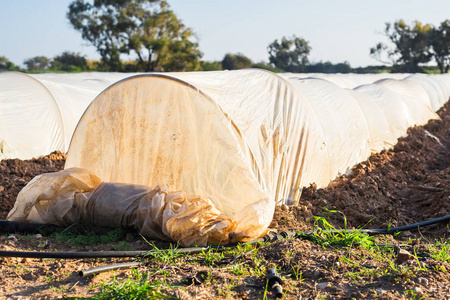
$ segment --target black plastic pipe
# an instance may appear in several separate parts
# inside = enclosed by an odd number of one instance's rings
[[[93,258],[100,258],[123,257],[141,257],[149,253],[148,249],[147,251],[108,251],[86,252],[43,252],[21,251],[0,251],[0,257],[13,257],[36,258],[40,258],[63,259],[70,259]]]
[[[113,251],[91,252],[44,252],[10,251],[0,251],[0,257],[14,257],[37,258],[60,258],[69,259],[92,258],[130,257],[140,257],[151,256],[151,250],[145,251]],[[198,253],[212,249],[220,250],[224,250],[245,244],[254,244],[262,242],[275,241],[283,239],[287,237],[293,237],[307,239],[311,237],[314,232],[310,231],[308,232],[298,233],[294,231],[287,231],[280,234],[269,234],[263,238],[243,243],[230,244],[205,247],[179,248],[174,250],[175,253],[185,254],[192,253]],[[390,234],[402,231],[418,229],[419,228],[450,220],[450,215],[448,215],[443,217],[409,225],[398,227],[379,229],[353,229],[347,230],[343,229],[339,230],[333,230],[334,232],[353,231],[358,231],[370,234]]]
[[[40,230],[43,230],[52,232],[60,230],[64,229],[63,228],[59,226],[50,224],[42,224],[30,223],[20,222],[8,221],[0,220],[0,232],[5,233],[13,233],[17,232],[24,233],[34,233]]]

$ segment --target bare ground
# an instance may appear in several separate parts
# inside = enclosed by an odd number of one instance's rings
[[[86,259],[72,260],[0,258],[0,299],[50,299],[68,297],[91,297],[105,289],[101,283],[131,279],[162,285],[153,289],[169,297],[185,299],[274,299],[270,291],[265,294],[265,275],[269,267],[275,266],[282,276],[285,299],[405,299],[450,299],[450,255],[448,222],[405,233],[398,236],[381,236],[374,239],[377,244],[403,244],[402,248],[413,255],[405,263],[395,262],[399,248],[380,245],[367,248],[358,245],[332,246],[325,247],[307,240],[291,239],[221,253],[215,252],[168,258],[145,259],[145,265],[138,268],[139,274],[147,274],[143,280],[132,269],[105,273],[91,277],[79,277],[78,271],[97,266],[133,260],[129,259]],[[450,210],[450,104],[439,111],[441,120],[433,120],[424,126],[411,128],[392,150],[373,155],[370,159],[354,167],[350,175],[337,178],[325,189],[316,189],[314,185],[304,190],[299,207],[277,207],[271,227],[279,232],[287,230],[305,231],[313,228],[313,216],[325,217],[336,227],[344,227],[344,216],[348,227],[382,228],[390,226],[400,226],[448,215]],[[121,232],[101,243],[87,242],[83,238],[94,234],[87,232],[66,238],[62,235],[41,236],[37,235],[4,234],[0,236],[0,250],[73,251],[126,250],[153,249],[150,245],[137,235]],[[65,154],[54,153],[46,157],[27,161],[7,160],[0,161],[0,219],[4,219],[11,208],[20,189],[37,174],[63,169]]]

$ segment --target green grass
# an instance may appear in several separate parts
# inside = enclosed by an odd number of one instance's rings
[[[143,237],[144,239],[153,249],[147,252],[144,257],[146,258],[150,258],[150,257],[154,260],[152,261],[160,262],[166,264],[174,264],[177,258],[181,257],[183,255],[176,251],[177,247],[170,244],[170,247],[167,249],[160,249],[156,246],[153,244],[149,242]]]
[[[170,288],[172,287],[163,282],[155,282],[148,279],[150,273],[141,273],[136,270],[132,270],[132,274],[129,278],[119,281],[114,277],[111,283],[104,282],[97,286],[101,291],[89,299],[125,299],[129,300],[140,299],[176,299],[170,296],[161,291],[166,288]],[[74,298],[77,299],[84,299],[82,298]]]
[[[435,260],[439,262],[445,262],[450,263],[450,247],[449,240],[441,240],[427,246],[430,253],[430,256]]]
[[[109,232],[105,234],[97,234],[93,231],[89,231],[84,234],[79,234],[73,233],[68,230],[51,234],[49,237],[57,241],[61,242],[75,246],[79,246],[81,245],[85,246],[92,245],[109,244],[113,243],[118,242],[123,246],[123,241],[119,241],[123,238],[124,234],[123,229],[119,228]]]
[[[325,249],[330,246],[360,246],[364,248],[369,249],[374,246],[373,238],[367,234],[358,230],[347,230],[346,227],[347,222],[344,215],[344,229],[338,229],[329,223],[326,218],[314,216],[314,225],[315,229],[312,235],[311,239],[314,243],[319,244]],[[336,212],[341,213],[338,211],[328,211],[332,213]]]

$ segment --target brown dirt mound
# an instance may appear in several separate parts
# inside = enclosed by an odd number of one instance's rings
[[[394,149],[373,155],[366,161],[356,165],[348,176],[342,176],[331,182],[327,188],[317,190],[314,184],[304,189],[299,206],[290,208],[282,207],[277,208],[272,226],[282,230],[291,229],[304,230],[305,222],[312,216],[324,216],[333,220],[336,226],[343,226],[343,214],[347,220],[347,226],[352,227],[364,226],[368,228],[375,228],[391,226],[401,226],[444,216],[450,214],[450,136],[449,132],[450,124],[450,105],[448,102],[438,113],[442,120],[432,120],[424,126],[417,126],[408,130],[408,136],[400,138]],[[438,231],[433,225],[427,234],[434,232],[441,236],[449,231],[441,224]],[[329,210],[338,210],[344,214],[330,213]]]
[[[55,172],[63,169],[66,157],[66,154],[57,151],[46,156],[29,160],[9,159],[0,161],[0,219],[5,219],[8,213],[12,208],[15,202],[17,196],[20,191],[31,179],[40,174],[51,172]]]

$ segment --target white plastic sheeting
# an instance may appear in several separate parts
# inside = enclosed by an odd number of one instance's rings
[[[279,76],[262,70],[240,70],[238,71],[152,74],[136,76],[119,81],[102,92],[91,104],[83,115],[74,133],[67,158],[65,176],[77,168],[88,170],[108,184],[130,184],[151,187],[149,191],[163,184],[166,195],[182,191],[187,197],[177,198],[176,209],[172,209],[171,197],[159,202],[162,210],[169,209],[172,223],[183,228],[183,223],[197,219],[200,225],[183,231],[173,227],[159,230],[157,235],[189,245],[193,240],[187,237],[202,236],[201,243],[212,241],[235,241],[253,239],[264,233],[271,221],[276,204],[298,202],[303,187],[315,182],[319,187],[324,187],[333,179],[373,153],[391,147],[399,137],[405,134],[408,127],[423,124],[437,116],[427,88],[437,86],[437,103],[445,103],[450,95],[448,76],[428,76],[433,83],[424,84],[405,78],[406,74],[397,75],[399,79],[384,79],[379,76],[368,76],[371,83],[359,84],[366,80],[341,81],[342,87],[338,87],[338,75],[321,77],[334,77],[333,83],[318,76],[311,78],[289,74]],[[30,211],[37,200],[46,198],[45,192],[36,182],[19,197],[25,200],[17,204],[8,217],[12,220],[36,220]],[[202,203],[210,208],[203,213],[199,209],[197,217],[190,214],[192,196],[196,203]],[[58,203],[54,194],[48,203],[54,203],[52,219]],[[134,222],[131,214],[121,218]],[[46,212],[38,218],[49,220]],[[91,201],[91,194],[85,194],[86,201]],[[29,207],[28,212],[16,207]],[[44,176],[43,181],[54,182]],[[356,84],[356,89],[345,89]]]
[[[0,74],[0,149],[4,149],[0,153],[0,159],[11,158],[29,159],[33,157],[44,155],[56,150],[66,152],[76,125],[87,107],[100,92],[113,83],[134,74],[120,73],[90,73],[68,74],[35,74],[31,75],[15,72],[5,72]]]
[[[410,74],[392,73],[363,74],[334,74],[312,73],[283,73],[279,75],[286,79],[299,79],[312,78],[323,79],[331,82],[342,88],[353,89],[361,85],[367,84],[371,84],[379,80],[386,79],[403,79]]]
[[[64,128],[64,124],[61,112],[55,100],[46,87],[38,81],[27,75],[20,73],[0,73],[0,159],[7,158],[30,158],[50,153],[55,150],[64,150],[65,143]]]
[[[323,131],[329,154],[329,162],[331,173],[330,177],[334,178],[347,172],[350,167],[364,160],[370,156],[370,140],[368,124],[364,113],[361,109],[356,100],[343,89],[332,83],[326,80],[310,78],[308,79],[290,79],[289,82],[308,100],[311,105]]]
[[[102,73],[95,72],[91,73],[65,74],[55,74],[51,73],[43,74],[32,74],[31,76],[39,81],[48,89],[55,99],[61,111],[64,123],[65,131],[65,152],[68,149],[72,135],[79,120],[88,106],[98,94],[110,85],[122,79],[134,75],[129,73]]]

